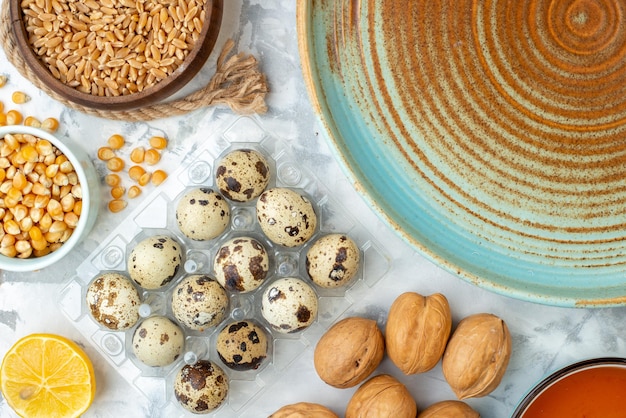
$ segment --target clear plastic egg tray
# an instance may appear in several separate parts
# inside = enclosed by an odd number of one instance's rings
[[[63,312],[106,359],[128,382],[162,408],[165,416],[196,416],[179,405],[173,394],[173,382],[176,374],[185,363],[190,364],[199,359],[209,359],[224,370],[229,379],[229,392],[223,405],[205,416],[239,416],[253,400],[280,378],[281,372],[319,338],[352,304],[363,293],[376,284],[389,268],[389,258],[381,247],[349,210],[349,202],[341,202],[331,194],[321,181],[298,161],[289,143],[267,132],[258,118],[240,117],[225,129],[199,141],[183,160],[184,164],[156,189],[135,209],[122,217],[121,222],[79,266],[75,275],[62,288],[60,299]],[[112,331],[100,325],[91,317],[85,302],[87,287],[96,276],[105,272],[118,272],[128,276],[126,269],[127,258],[134,245],[146,236],[164,234],[177,239],[183,249],[183,265],[173,280],[163,288],[149,291],[141,289],[140,321],[152,315],[164,315],[174,320],[170,303],[172,289],[185,277],[192,274],[207,274],[213,277],[213,259],[222,243],[235,236],[250,236],[265,244],[270,260],[270,272],[259,289],[247,293],[229,292],[229,310],[227,318],[219,325],[201,332],[189,330],[182,326],[186,340],[183,354],[174,363],[164,367],[148,367],[135,358],[130,346],[135,327],[125,331]],[[232,222],[223,234],[210,241],[193,241],[183,235],[176,224],[175,213],[178,200],[186,191],[196,187],[208,187],[216,190],[214,168],[221,158],[230,151],[244,148],[254,149],[262,153],[268,160],[272,173],[268,187],[285,187],[293,189],[308,197],[314,205],[318,219],[316,234],[302,247],[289,248],[274,244],[264,236],[256,219],[256,199],[248,203],[230,202]],[[298,277],[311,284],[318,295],[319,304],[317,317],[313,324],[304,330],[290,334],[276,333],[264,320],[260,311],[261,294],[271,282],[282,277]],[[330,289],[317,287],[308,277],[305,264],[306,251],[318,238],[329,233],[344,233],[355,241],[361,250],[361,265],[355,278],[344,287]],[[257,370],[233,371],[221,362],[215,347],[216,336],[225,324],[237,320],[252,320],[266,329],[270,343],[267,357]]]

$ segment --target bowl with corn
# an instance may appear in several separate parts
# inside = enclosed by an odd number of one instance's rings
[[[86,0],[78,2],[70,0],[10,0],[9,11],[17,46],[27,65],[43,84],[63,99],[89,108],[105,110],[129,110],[150,105],[166,99],[181,89],[198,73],[209,57],[217,40],[222,18],[222,0],[173,0],[167,3],[142,0]]]
[[[0,269],[19,272],[39,270],[55,263],[66,255],[89,233],[98,215],[99,179],[93,163],[85,152],[73,144],[64,142],[45,130],[23,125],[0,126],[0,224]]]

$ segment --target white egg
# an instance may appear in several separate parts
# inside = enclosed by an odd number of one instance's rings
[[[304,329],[311,325],[317,317],[318,307],[318,300],[315,292],[310,285],[306,283],[301,279],[289,277],[276,280],[264,291],[261,304],[261,309],[262,315],[272,328],[281,333],[293,333]]]
[[[127,266],[128,272],[131,278],[140,286],[146,289],[157,289],[169,284],[177,274],[181,265],[182,259],[182,252],[180,244],[174,238],[164,235],[158,235],[143,239],[133,248],[128,259]]]
[[[177,205],[175,216],[180,231],[189,238],[195,240],[209,240],[218,236],[224,232],[229,224],[231,214],[229,204],[220,194],[209,188],[202,187],[193,189],[187,192],[179,201]]]
[[[172,363],[182,354],[184,346],[185,338],[182,329],[169,318],[162,316],[154,316],[146,319],[138,325],[133,334],[132,343],[132,350],[137,359],[148,366],[155,367],[161,367],[166,366]]]
[[[125,276],[119,273],[110,272],[99,275],[89,284],[86,295],[87,306],[92,317],[99,323],[109,329],[114,330],[125,330],[134,326],[137,322],[139,318],[139,313],[140,297],[138,291],[129,279]]]
[[[269,256],[263,244],[254,238],[248,237],[238,237],[229,240],[222,245],[217,252],[214,262],[214,269],[216,277],[220,284],[230,291],[249,292],[259,287],[264,281],[267,276],[269,269]]]
[[[260,227],[268,238],[275,243],[288,247],[296,247],[304,244],[314,235],[317,225],[317,217],[313,205],[307,197],[291,189],[285,188],[274,188],[264,191],[257,201],[256,210]]]
[[[326,288],[330,288],[344,286],[349,283],[355,276],[359,268],[360,260],[360,252],[358,247],[352,239],[343,234],[328,234],[316,240],[311,247],[307,250],[306,259],[306,269],[309,276],[317,285]]]
[[[266,159],[260,152],[250,149],[241,149],[230,152],[220,160],[216,170],[216,182],[221,193],[229,199],[235,201],[244,202],[250,201],[258,196],[264,191],[268,184],[270,179],[270,168]]]

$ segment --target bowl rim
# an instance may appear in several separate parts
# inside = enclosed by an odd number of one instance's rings
[[[94,109],[118,111],[135,109],[153,104],[169,97],[181,89],[197,74],[207,61],[216,43],[220,30],[223,12],[223,0],[205,0],[204,8],[206,13],[205,22],[199,37],[200,43],[196,43],[183,62],[171,75],[152,86],[138,93],[116,96],[99,96],[83,93],[55,78],[36,54],[28,40],[28,34],[24,25],[21,3],[19,0],[8,0],[9,4],[9,13],[12,29],[18,49],[27,65],[45,86],[64,99],[77,104]]]
[[[618,357],[598,357],[579,361],[563,367],[549,374],[532,387],[521,400],[512,414],[510,418],[522,418],[524,414],[534,401],[545,391],[551,386],[567,377],[582,371],[594,368],[615,367],[626,369],[626,358]]]
[[[5,126],[0,126],[0,139],[9,133],[15,133],[30,134],[42,139],[48,140],[67,157],[72,164],[78,176],[82,191],[82,207],[78,222],[72,234],[64,244],[58,249],[44,256],[24,259],[12,258],[0,254],[0,269],[15,272],[25,272],[37,270],[54,264],[70,252],[83,237],[81,236],[87,231],[90,221],[89,217],[92,201],[86,171],[78,156],[75,155],[75,151],[66,145],[61,139],[49,132],[42,129],[20,125],[9,125]]]

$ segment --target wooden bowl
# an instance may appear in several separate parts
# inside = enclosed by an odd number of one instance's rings
[[[222,17],[223,5],[222,0],[206,0],[204,4],[205,17],[199,35],[180,64],[164,78],[140,91],[117,95],[101,95],[85,92],[70,86],[53,75],[47,64],[43,62],[29,41],[30,34],[26,29],[26,20],[23,7],[24,2],[17,0],[10,0],[9,11],[17,46],[27,64],[37,77],[51,90],[62,98],[76,104],[95,109],[108,110],[128,110],[148,106],[163,100],[177,92],[193,78],[202,67],[212,52],[219,33]],[[94,13],[108,10],[103,5],[108,3],[103,0],[97,2],[100,6],[99,10],[90,10]],[[117,42],[117,48],[123,48],[119,39],[109,39],[110,43]],[[101,69],[112,64],[113,59],[108,59],[102,64]],[[159,64],[166,61],[152,54],[155,63]],[[111,30],[103,32],[106,36],[115,35]],[[97,31],[96,27],[90,26],[86,32]],[[142,40],[147,43],[145,34],[141,34]],[[164,45],[172,45],[172,41],[168,40]],[[129,56],[136,53],[136,49],[130,51]],[[128,58],[122,57],[120,58],[128,64]],[[179,5],[183,3],[174,1],[172,5]],[[58,2],[66,5],[71,2]],[[54,20],[60,20],[56,14]],[[77,2],[79,3],[83,5],[88,2]],[[104,34],[100,29],[100,35]],[[72,55],[78,55],[75,51]],[[51,14],[56,13],[53,9]]]

